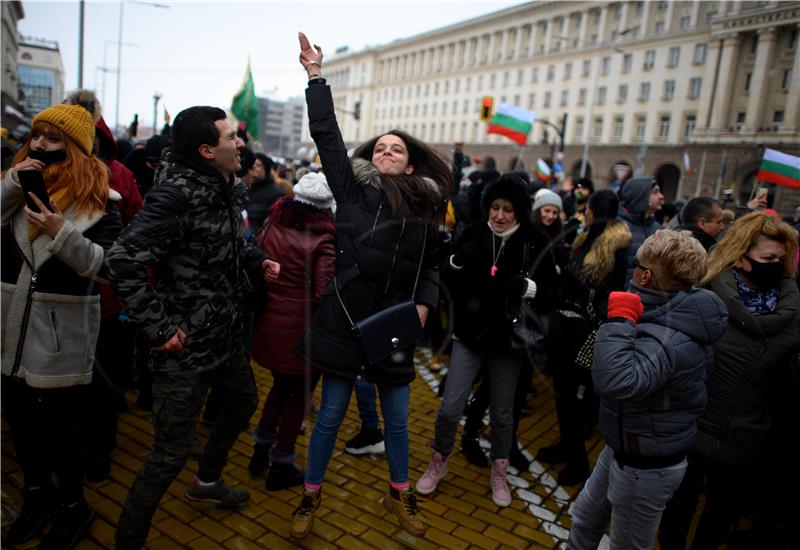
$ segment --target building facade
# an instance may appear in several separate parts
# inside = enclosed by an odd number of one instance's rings
[[[2,127],[13,131],[20,124],[25,120],[20,111],[17,94],[17,72],[18,40],[17,21],[24,18],[24,12],[21,1],[9,1],[0,3],[1,16],[0,21],[0,38],[2,46],[2,55],[1,62],[2,76],[0,80],[0,93],[2,97]]]
[[[20,37],[19,41],[18,64],[18,86],[20,103],[28,116],[32,117],[42,110],[62,100],[64,96],[64,69],[58,43],[50,40],[28,37]]]
[[[259,140],[265,152],[273,156],[286,157],[294,157],[301,141],[301,137],[304,118],[304,97],[295,97],[284,101],[278,101],[265,98],[257,98],[261,117],[260,123]]]
[[[324,61],[324,73],[332,87],[344,139],[354,144],[398,126],[447,152],[455,140],[464,140],[471,155],[493,154],[503,170],[521,150],[504,137],[486,134],[486,123],[478,120],[483,97],[492,96],[495,105],[507,103],[537,112],[538,119],[560,127],[566,114],[564,161],[568,173],[578,175],[585,143],[589,144],[587,172],[600,186],[611,183],[615,164],[629,164],[635,173],[657,176],[669,199],[704,194],[718,195],[732,187],[737,198],[746,196],[765,146],[800,156],[800,57],[798,53],[800,1],[635,1],[613,2],[540,1],[527,3],[386,45],[338,55]],[[521,152],[527,166],[551,155],[559,135],[547,124],[535,124],[527,147]],[[787,212],[800,202],[789,190],[771,189],[770,200]],[[347,115],[360,103],[360,119]],[[684,163],[684,152],[691,163],[688,171]]]

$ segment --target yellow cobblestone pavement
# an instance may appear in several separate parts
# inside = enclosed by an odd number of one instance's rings
[[[491,501],[488,470],[470,465],[462,455],[454,450],[448,474],[434,494],[419,499],[422,516],[429,527],[425,538],[416,538],[401,530],[395,517],[385,511],[380,501],[386,490],[388,470],[383,456],[353,456],[343,452],[344,442],[357,433],[360,425],[354,396],[326,474],[323,498],[312,533],[299,547],[319,549],[413,548],[550,549],[562,547],[569,530],[569,505],[577,494],[577,487],[559,487],[554,479],[560,466],[541,465],[534,460],[528,472],[518,472],[510,467],[514,499],[511,506],[502,510]],[[192,460],[170,487],[154,517],[146,547],[155,550],[179,548],[203,549],[298,548],[289,537],[290,516],[299,500],[300,488],[271,492],[264,490],[264,478],[255,478],[247,471],[252,445],[250,432],[241,434],[233,449],[223,476],[227,482],[246,488],[252,496],[249,504],[237,512],[186,501],[182,495],[198,464]],[[135,407],[135,393],[128,394],[130,410],[120,416],[117,450],[112,455],[111,479],[97,484],[86,483],[86,498],[98,514],[86,538],[77,549],[112,548],[116,521],[125,498],[152,440],[151,414]],[[417,355],[418,378],[412,383],[409,425],[410,452],[409,466],[412,485],[422,475],[429,459],[435,420],[440,401],[435,394],[442,374],[429,372],[430,352],[424,348]],[[519,440],[529,458],[537,449],[558,439],[551,380],[537,371],[529,403],[532,413],[520,421]],[[19,509],[22,481],[6,424],[2,427],[2,527],[4,533]],[[272,381],[269,371],[254,365],[262,405]],[[592,464],[603,447],[598,428],[587,443]],[[304,465],[310,428],[298,440],[299,465]],[[197,426],[201,442],[206,437],[205,427]],[[20,548],[35,548],[39,541],[34,539]],[[250,423],[252,429],[260,414],[260,407]],[[488,440],[481,443],[488,450]]]

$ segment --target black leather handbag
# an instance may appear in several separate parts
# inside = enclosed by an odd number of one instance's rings
[[[362,343],[367,361],[371,366],[389,358],[403,349],[416,344],[424,335],[414,299],[424,257],[427,238],[427,226],[426,226],[422,249],[411,299],[391,306],[354,323],[339,293],[338,282],[334,276],[334,287],[341,306],[353,330],[358,333]],[[405,218],[402,223],[405,227]]]

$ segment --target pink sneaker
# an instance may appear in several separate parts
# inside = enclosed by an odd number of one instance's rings
[[[512,501],[512,497],[507,482],[507,469],[509,461],[506,459],[497,459],[493,461],[490,481],[492,493],[492,499],[495,504],[501,507],[506,507],[510,505]]]
[[[426,471],[416,484],[416,490],[419,494],[424,495],[430,494],[436,490],[438,484],[446,474],[448,469],[448,458],[443,457],[440,453],[432,450],[432,458],[428,466]]]

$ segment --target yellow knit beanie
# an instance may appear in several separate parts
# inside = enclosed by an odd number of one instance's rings
[[[45,109],[35,116],[33,120],[33,126],[38,122],[45,122],[59,129],[81,147],[87,155],[91,156],[93,147],[95,132],[94,118],[84,107],[78,105],[58,104]]]

